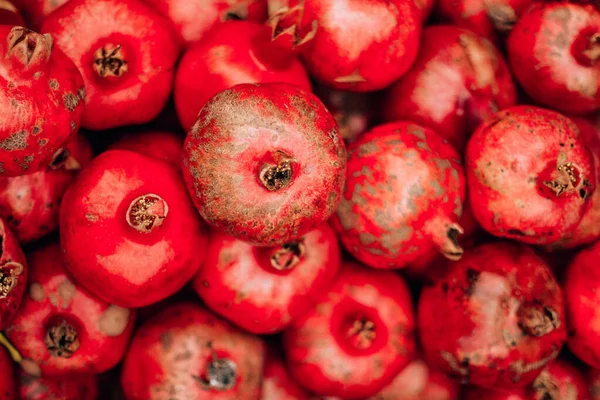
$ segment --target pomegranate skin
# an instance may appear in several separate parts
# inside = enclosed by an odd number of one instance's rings
[[[456,223],[462,213],[465,196],[465,178],[459,155],[454,148],[433,131],[408,122],[380,125],[362,136],[349,147],[346,184],[342,198],[332,222],[344,246],[354,257],[373,268],[402,268],[428,255],[440,252],[450,259],[459,259],[462,251],[455,238],[464,230]]]
[[[481,399],[490,400],[535,400],[530,398],[524,389],[520,389],[507,391],[496,391],[482,388],[474,387],[469,387],[465,392],[464,400],[483,400]]]
[[[126,400],[138,400],[168,398],[203,400],[259,400],[264,364],[266,354],[266,347],[262,340],[239,330],[210,313],[198,305],[190,303],[181,303],[169,307],[141,326],[135,335],[125,359],[121,378]],[[231,362],[235,365],[234,376],[223,373],[231,371]],[[217,362],[224,364],[229,368],[215,369]],[[209,369],[217,370],[211,376]]]
[[[328,224],[322,223],[320,227],[306,234],[297,241],[274,247],[256,247],[218,231],[213,231],[210,236],[205,263],[193,280],[193,284],[196,291],[208,308],[247,331],[256,334],[272,334],[282,330],[314,305],[314,297],[327,290],[332,283],[340,267],[340,253],[335,234]]]
[[[418,325],[427,328],[420,330],[420,337],[425,356],[432,366],[463,382],[490,389],[510,390],[523,387],[532,382],[548,362],[556,358],[566,338],[565,316],[562,292],[548,265],[531,249],[521,244],[508,242],[501,242],[481,245],[467,251],[460,261],[449,264],[448,270],[432,285],[423,289],[418,306]]]
[[[201,41],[185,53],[178,67],[175,80],[175,104],[180,121],[185,130],[189,131],[197,120],[199,112],[209,99],[218,93],[237,84],[246,83],[257,83],[278,82],[294,84],[310,92],[311,85],[304,66],[295,58],[291,49],[279,48],[275,38],[269,38],[270,27],[246,21],[231,21],[217,26]]]
[[[265,364],[261,395],[260,400],[310,400],[314,398],[293,380],[289,374],[281,357],[277,349],[269,347]]]
[[[600,56],[600,12],[591,4],[586,5],[563,2],[538,2],[533,3],[521,17],[509,36],[507,43],[508,57],[515,77],[525,90],[536,102],[566,113],[582,114],[594,111],[600,108],[600,65],[596,61]]]
[[[423,16],[423,21],[426,21],[430,16],[436,4],[437,0],[416,0],[416,2],[417,6],[421,9]]]
[[[25,23],[19,11],[13,2],[8,0],[2,0],[0,3],[0,25],[21,26],[25,26]]]
[[[87,94],[82,126],[92,130],[102,130],[127,125],[146,123],[154,119],[166,104],[171,91],[175,65],[179,52],[177,41],[169,21],[138,0],[71,0],[46,18],[41,31],[51,33],[56,44],[78,67],[83,77]]]
[[[0,400],[16,400],[16,390],[14,378],[14,370],[12,360],[9,355],[5,349],[0,349]]]
[[[0,219],[0,329],[4,329],[13,320],[17,314],[27,285],[28,267],[25,255],[21,249],[17,240],[4,221]]]
[[[110,146],[108,150],[126,150],[131,151],[168,162],[178,167],[180,166],[182,158],[183,143],[184,139],[179,135],[175,133],[166,131],[149,131],[139,133],[127,134]]]
[[[97,399],[98,391],[96,375],[89,374],[85,375],[54,377],[35,377],[27,374],[20,369],[19,374],[18,390],[21,399],[28,400],[93,400]]]
[[[272,83],[268,84],[240,84],[213,97],[202,110],[196,123],[184,142],[183,173],[189,191],[199,212],[210,225],[240,239],[256,245],[280,245],[296,239],[326,221],[336,209],[343,188],[346,163],[345,147],[334,120],[322,104],[315,96],[292,85]]]
[[[502,56],[489,41],[467,30],[452,26],[441,25],[424,28],[420,52],[416,62],[404,77],[385,92],[382,113],[384,121],[393,121],[407,119],[432,129],[448,140],[460,150],[464,149],[469,135],[485,120],[498,111],[517,104],[516,90],[507,65]]]
[[[0,61],[0,85],[3,95],[0,101],[0,108],[4,111],[0,123],[0,177],[18,176],[44,169],[69,139],[78,130],[83,111],[83,101],[85,94],[82,78],[75,66],[59,49],[52,45],[53,38],[48,35],[42,35],[17,26],[13,27],[2,25],[0,29],[0,37],[4,38],[0,43],[0,54],[4,54]]]
[[[559,359],[549,364],[534,381],[530,389],[532,400],[551,400],[555,399],[558,400],[562,399],[569,400],[590,400],[589,393],[588,383],[584,374],[574,366],[564,360]]]
[[[82,374],[95,374],[103,372],[115,366],[123,356],[132,333],[135,319],[135,311],[119,307],[105,302],[92,295],[76,283],[71,281],[63,265],[60,247],[54,242],[27,255],[30,267],[29,290],[23,299],[19,312],[12,322],[5,330],[7,337],[22,356],[21,366],[28,374],[36,376],[68,376]]]
[[[596,178],[592,155],[587,149],[576,125],[569,119],[553,111],[530,106],[517,106],[498,113],[479,127],[470,140],[466,152],[467,177],[470,203],[476,218],[484,229],[494,235],[513,239],[530,244],[550,244],[570,235],[579,223],[588,205],[589,196],[595,191]]]
[[[355,264],[345,263],[331,289],[316,298],[316,307],[294,322],[283,334],[284,351],[288,370],[293,378],[304,387],[318,395],[357,399],[373,396],[387,385],[413,358],[415,350],[414,330],[415,326],[412,302],[406,285],[402,278],[392,272],[371,270]]]

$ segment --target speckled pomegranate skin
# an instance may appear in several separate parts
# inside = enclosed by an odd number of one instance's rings
[[[21,370],[18,371],[18,391],[21,399],[32,400],[96,400],[98,395],[98,380],[96,375],[88,374],[74,376],[70,375],[58,377],[36,377],[28,375]]]

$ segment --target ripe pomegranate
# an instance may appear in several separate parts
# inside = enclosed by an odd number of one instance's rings
[[[450,259],[459,259],[462,254],[457,238],[464,230],[456,223],[462,213],[465,196],[465,185],[464,174],[459,155],[454,148],[433,131],[408,122],[398,122],[377,127],[362,136],[350,146],[345,189],[340,203],[332,222],[345,248],[359,260],[374,268],[399,268],[404,267],[430,254],[440,252]]]
[[[487,389],[475,387],[469,387],[465,392],[464,396],[464,400],[532,400],[526,390],[522,388],[508,391],[498,391]],[[554,400],[552,399],[545,399],[548,400]]]
[[[87,140],[81,135],[77,135],[68,142],[64,151],[56,157],[52,165],[44,170],[21,176],[0,178],[0,217],[6,221],[20,243],[28,243],[58,229],[60,204],[63,196],[68,187],[82,168],[89,164],[92,158],[92,150]]]
[[[586,209],[589,197],[594,191],[596,183],[595,169],[591,154],[587,149],[576,125],[569,119],[553,111],[530,106],[518,106],[497,113],[477,129],[467,146],[466,157],[470,204],[477,219],[483,228],[494,235],[513,239],[532,244],[550,244],[570,235],[579,223]]]
[[[27,23],[28,27],[36,31],[40,31],[44,20],[49,14],[70,0],[11,0],[22,13]]]
[[[202,110],[197,122],[185,141],[183,159],[183,172],[188,188],[201,215],[212,225],[235,237],[259,245],[281,245],[298,238],[328,219],[337,207],[343,186],[346,161],[345,147],[334,120],[322,104],[315,96],[292,85],[271,83],[267,84],[241,84],[220,93],[211,99]]]
[[[589,396],[588,383],[584,374],[568,362],[564,360],[558,360],[549,364],[540,374],[533,383],[530,390],[532,400],[590,400]]]
[[[137,133],[128,134],[112,144],[108,150],[127,150],[148,156],[163,160],[179,167],[181,163],[183,144],[183,138],[179,135],[175,133],[166,131],[149,131]]]
[[[262,340],[237,329],[193,303],[179,303],[168,308],[158,314],[139,328],[135,335],[125,359],[121,378],[126,400],[133,400],[155,398],[170,398],[202,400],[208,399],[215,400],[259,400],[266,348]]]
[[[387,385],[412,360],[415,350],[414,331],[415,327],[412,303],[408,289],[402,278],[392,272],[371,270],[355,264],[346,263],[331,288],[316,298],[316,307],[297,320],[283,334],[284,348],[288,369],[293,378],[303,386],[318,395],[337,396],[349,399],[355,399],[373,396]]]
[[[507,390],[524,386],[532,382],[548,362],[556,358],[566,337],[565,319],[562,292],[548,265],[528,247],[516,243],[501,242],[481,245],[466,252],[461,260],[450,264],[448,270],[434,284],[423,289],[418,306],[418,323],[421,328],[420,337],[426,358],[435,367],[462,381],[486,388]]]
[[[49,377],[35,377],[27,374],[21,370],[19,373],[18,390],[21,399],[32,400],[94,400],[98,398],[97,376],[89,374],[73,376]]]
[[[100,155],[83,171],[65,194],[61,207],[60,224],[61,244],[67,269],[83,286],[103,300],[124,307],[139,307],[153,303],[167,297],[182,288],[185,283],[192,278],[204,261],[207,238],[204,226],[188,196],[179,172],[174,166],[160,160],[124,150],[111,150]]]
[[[25,256],[22,251],[14,235],[6,225],[4,221],[0,219],[0,329],[4,329],[15,317],[21,303],[26,287],[28,268]]]
[[[489,41],[467,30],[451,26],[431,26],[424,29],[420,53],[416,62],[406,76],[386,91],[383,103],[383,117],[384,121],[410,120],[434,130],[462,151],[470,134],[485,120],[499,110],[515,105],[517,101],[516,91],[508,68],[502,56]]]
[[[277,349],[269,347],[265,364],[261,395],[260,400],[309,400],[314,398],[291,378]]]
[[[67,274],[62,261],[60,247],[54,242],[29,254],[28,258],[30,270],[28,295],[24,297],[19,312],[12,322],[4,331],[22,358],[20,364],[27,374],[37,377],[100,373],[114,367],[123,356],[133,329],[135,312],[105,302],[90,294],[77,283],[72,282]]]
[[[158,115],[167,101],[171,90],[175,64],[179,50],[170,22],[139,0],[71,0],[45,19],[42,30],[51,34],[57,44],[77,66],[84,78],[87,95],[82,124],[86,129],[99,130],[121,126],[149,122]]]
[[[308,91],[312,88],[305,69],[295,56],[293,46],[301,46],[300,39],[295,37],[291,38],[289,30],[277,28],[278,21],[273,22],[271,27],[244,21],[231,21],[217,26],[198,44],[185,53],[177,70],[174,99],[179,118],[184,129],[189,131],[197,120],[198,114],[207,101],[216,94],[237,84],[250,83],[283,82],[296,85]]]
[[[0,44],[0,52],[4,55],[0,62],[3,97],[0,101],[0,107],[3,111],[2,124],[0,124],[0,176],[4,177],[21,175],[44,169],[61,151],[62,146],[78,129],[83,110],[83,101],[85,93],[81,76],[71,61],[59,50],[52,47],[52,37],[48,35],[41,35],[22,27],[1,25],[0,36],[5,38]]]
[[[12,400],[16,399],[16,390],[14,378],[14,373],[12,360],[8,353],[4,349],[0,349],[0,400]]]
[[[183,46],[187,47],[204,38],[205,34],[223,22],[233,20],[246,20],[259,23],[263,23],[267,18],[267,0],[148,0],[144,1],[149,4],[166,17],[174,24],[179,40]],[[244,40],[243,36],[237,39]]]
[[[333,88],[360,92],[377,90],[385,88],[405,74],[415,60],[419,46],[423,13],[414,0],[375,0],[361,1],[339,0],[313,0],[309,1],[291,0],[287,18],[293,19],[289,23],[290,29],[303,33],[318,27],[309,43],[300,54],[310,73],[319,81]]]
[[[567,113],[582,114],[600,109],[600,64],[596,63],[600,55],[600,13],[593,5],[573,4],[562,1],[543,2],[537,1],[522,15],[509,36],[507,44],[509,61],[516,78],[528,94],[539,103]]]
[[[12,1],[6,0],[2,0],[0,3],[0,25],[21,26],[25,26],[25,23],[19,11],[15,6]]]
[[[271,334],[282,330],[313,306],[315,297],[329,288],[338,271],[340,263],[340,253],[335,234],[328,224],[324,223],[316,229],[306,234],[299,239],[280,246],[268,247],[255,247],[247,243],[221,232],[215,231],[211,233],[205,263],[194,279],[194,288],[205,304],[216,313],[233,322],[245,330],[257,334]]]

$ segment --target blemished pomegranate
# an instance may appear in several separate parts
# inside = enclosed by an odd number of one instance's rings
[[[96,400],[98,397],[98,384],[96,375],[88,374],[72,376],[71,375],[56,377],[37,377],[26,374],[23,370],[18,370],[18,391],[20,399],[29,400]]]
[[[282,82],[296,85],[308,91],[312,90],[311,85],[304,67],[295,55],[295,47],[302,46],[301,39],[294,37],[290,38],[291,33],[278,27],[280,16],[275,16],[269,27],[246,21],[232,21],[221,24],[208,33],[204,39],[185,53],[178,67],[174,87],[174,96],[177,112],[182,125],[186,131],[190,130],[198,118],[198,114],[207,101],[216,94],[237,84],[250,83]]]
[[[16,397],[16,388],[14,376],[14,370],[12,360],[8,352],[4,349],[0,349],[0,400],[14,400]]]
[[[576,126],[571,120],[556,112],[532,106],[517,106],[497,113],[480,126],[469,141],[466,153],[467,176],[470,203],[476,218],[482,227],[493,235],[513,239],[530,244],[550,244],[571,235],[581,220],[596,185],[595,168],[593,158]]]
[[[278,348],[277,350],[274,346],[270,346],[268,350],[264,368],[264,374],[260,400],[316,400],[296,382],[291,377],[288,372]]]
[[[124,307],[139,307],[150,304],[165,298],[181,289],[196,273],[204,260],[207,240],[205,226],[190,200],[178,169],[167,162],[125,150],[110,150],[96,157],[68,189],[61,204],[60,225],[61,244],[67,269],[83,286],[103,300]]]
[[[147,131],[137,133],[127,134],[109,146],[109,150],[116,150],[116,149],[132,151],[141,154],[163,160],[179,167],[181,163],[184,138],[177,133],[166,131]]]
[[[312,94],[292,85],[276,83],[262,84],[239,84],[213,97],[202,110],[196,123],[184,142],[183,173],[189,191],[200,214],[212,226],[240,239],[258,245],[281,245],[298,238],[327,220],[337,208],[344,182],[346,156],[344,143],[333,118],[320,101]]]
[[[516,91],[507,65],[501,53],[486,39],[468,30],[452,26],[443,25],[424,28],[419,56],[409,72],[400,80],[386,91],[382,106],[382,113],[385,121],[410,120],[434,130],[455,145],[458,149],[463,150],[469,136],[479,125],[497,111],[513,106],[517,103]]]
[[[432,130],[407,122],[397,122],[376,127],[362,136],[350,146],[344,193],[332,222],[345,248],[360,261],[374,268],[402,268],[432,253],[441,253],[450,259],[459,259],[463,252],[457,237],[464,232],[457,222],[462,214],[465,195],[464,171],[457,151]]]
[[[136,400],[154,398],[175,398],[201,400],[259,400],[266,352],[266,347],[261,339],[241,331],[210,313],[200,306],[192,303],[180,303],[167,308],[141,326],[136,333],[125,359],[121,378],[126,400]]]
[[[103,372],[115,366],[123,357],[130,337],[133,331],[135,311],[109,304],[90,294],[68,276],[63,264],[59,244],[51,243],[28,254],[29,268],[28,292],[24,297],[18,314],[4,332],[22,358],[20,363],[25,372],[34,376],[71,376],[79,374],[94,374]]]
[[[49,35],[42,35],[19,26],[0,25],[0,52],[3,56],[0,61],[1,92],[0,107],[3,111],[0,123],[0,177],[8,177],[26,174],[46,168],[61,151],[65,144],[78,130],[83,111],[83,101],[86,96],[82,78],[76,67],[53,43],[53,38]]]
[[[283,335],[286,364],[292,377],[305,388],[318,395],[337,396],[347,399],[361,399],[374,395],[386,386],[413,358],[415,350],[414,330],[415,326],[413,307],[408,288],[401,277],[389,271],[376,271],[356,264],[346,263],[331,288],[317,297],[315,307],[302,317],[293,322]]]
[[[87,94],[82,124],[86,129],[99,130],[148,122],[155,118],[166,104],[171,91],[175,65],[180,50],[171,23],[140,0],[71,0],[44,19],[42,31],[51,34],[56,44],[77,66],[83,77]]]
[[[537,102],[566,113],[582,114],[600,109],[600,64],[596,62],[600,56],[600,12],[591,4],[577,4],[564,1],[555,1],[547,2],[537,1],[521,16],[511,33],[507,41],[508,57],[515,77],[529,95]]]
[[[25,255],[21,249],[17,240],[4,221],[0,219],[0,329],[4,329],[14,319],[18,312],[27,285],[28,267]]]
[[[314,298],[329,288],[338,271],[340,264],[340,252],[335,234],[328,224],[324,223],[316,229],[306,234],[297,240],[279,246],[269,247],[256,247],[219,231],[211,232],[208,245],[206,260],[193,282],[194,288],[208,308],[249,332],[256,334],[271,334],[282,330],[314,305]]]
[[[507,390],[526,386],[534,380],[548,362],[556,358],[566,338],[566,325],[562,291],[547,264],[531,249],[521,244],[508,242],[499,242],[482,245],[468,250],[460,261],[450,263],[447,270],[433,285],[425,287],[421,294],[418,307],[418,323],[421,342],[426,358],[432,366],[463,382],[486,388]]]
[[[36,31],[40,31],[44,20],[48,15],[56,9],[69,1],[70,0],[11,0],[21,12],[27,23],[26,26]]]
[[[565,360],[559,359],[549,364],[539,375],[534,381],[530,387],[531,397],[532,400],[590,400],[588,384],[585,374],[576,367]]]

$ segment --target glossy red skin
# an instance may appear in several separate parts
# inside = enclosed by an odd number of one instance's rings
[[[0,217],[6,221],[20,243],[26,243],[36,240],[57,229],[59,224],[59,214],[60,206],[64,193],[82,168],[89,164],[93,156],[91,147],[83,135],[77,135],[69,141],[66,147],[71,158],[67,164],[55,169],[48,167],[44,170],[27,175],[7,178],[0,178]]]
[[[530,398],[524,389],[513,390],[509,391],[495,391],[487,389],[474,387],[469,387],[465,392],[465,400],[483,400],[481,399],[490,400],[535,400]]]
[[[384,121],[410,120],[434,130],[462,151],[470,134],[477,128],[479,124],[499,110],[513,106],[517,103],[515,87],[507,65],[501,54],[489,41],[467,30],[452,26],[441,25],[428,27],[423,30],[420,52],[416,62],[405,76],[385,92],[382,112]]]
[[[402,278],[392,272],[372,270],[356,264],[346,263],[332,287],[317,298],[315,308],[293,323],[283,335],[285,357],[288,370],[294,379],[304,387],[319,395],[356,399],[373,396],[387,385],[413,359],[415,348],[414,333],[415,325],[412,301],[405,283]],[[348,343],[343,325],[346,319],[357,318],[357,314],[363,315],[374,323],[376,335],[371,347],[361,350]]]
[[[513,239],[530,244],[550,244],[570,235],[579,223],[588,205],[589,196],[595,189],[596,178],[592,155],[586,148],[585,143],[576,126],[571,120],[553,111],[530,106],[518,106],[499,112],[479,127],[470,140],[466,152],[467,176],[470,203],[476,218],[482,227],[493,235]],[[542,194],[546,178],[545,171],[556,168],[561,153],[580,171],[581,180],[575,188],[567,190],[559,196]]]
[[[312,76],[328,86],[339,89],[359,92],[380,90],[388,86],[405,74],[415,60],[419,46],[423,13],[414,0],[393,0],[389,1],[375,0],[352,1],[348,0],[309,0],[303,2],[303,16],[299,26],[308,31],[316,21],[318,28],[312,41],[301,54],[304,63]],[[293,0],[292,5],[299,1]]]
[[[231,21],[217,26],[200,42],[185,53],[178,67],[175,80],[174,94],[175,104],[180,121],[185,130],[189,131],[197,120],[199,112],[209,99],[216,94],[237,84],[250,83],[282,82],[296,85],[308,91],[312,88],[304,66],[293,55],[291,51],[282,53],[275,48],[272,48],[273,54],[269,54],[264,48],[269,49],[275,45],[268,40],[269,27],[246,21]],[[280,63],[280,58],[290,58],[286,63]]]
[[[482,245],[467,251],[460,261],[449,264],[447,272],[432,285],[423,289],[418,306],[418,323],[421,328],[420,337],[426,359],[435,367],[464,382],[490,389],[512,390],[530,384],[549,361],[556,358],[566,338],[565,316],[562,292],[548,265],[528,247],[507,241]],[[554,328],[539,336],[534,336],[521,328],[520,307],[531,302],[554,312]]]
[[[245,241],[258,245],[279,245],[298,238],[327,220],[337,208],[344,182],[346,162],[345,145],[333,118],[317,98],[295,86],[276,83],[238,85],[213,97],[202,110],[197,122],[185,141],[183,159],[183,174],[189,191],[199,212],[209,224]],[[277,151],[292,157],[292,180],[288,186],[271,192],[257,179],[264,160],[270,163]]]
[[[162,161],[125,150],[112,150],[101,154],[84,170],[66,192],[61,206],[60,223],[61,243],[67,268],[82,285],[102,299],[123,307],[139,307],[159,301],[178,291],[198,270],[204,260],[207,240],[204,226],[188,196],[179,172],[174,166]],[[154,228],[151,232],[141,232],[128,225],[126,218],[127,209],[136,198],[146,194],[155,194],[165,200],[169,210],[163,224]]]
[[[70,0],[11,0],[21,12],[27,23],[27,27],[35,31],[40,32],[43,21],[50,13]]]
[[[127,150],[166,161],[179,167],[181,163],[183,144],[184,139],[179,135],[175,133],[166,131],[149,131],[139,133],[127,134],[110,146],[108,150]]]
[[[256,400],[260,399],[263,370],[266,353],[266,347],[262,340],[235,328],[198,305],[191,303],[181,303],[169,307],[141,326],[134,337],[124,362],[121,380],[126,400],[138,400],[154,398],[188,398],[196,400],[235,400],[239,399]],[[217,391],[213,389],[204,390],[196,378],[205,372],[212,357],[210,345],[219,358],[226,358],[236,363],[238,380],[231,390]]]
[[[0,219],[0,277],[4,279],[7,274],[11,275],[16,273],[15,268],[19,267],[14,264],[19,264],[23,267],[21,273],[16,276],[16,284],[7,294],[5,298],[0,298],[0,329],[4,329],[7,325],[13,321],[18,312],[27,285],[28,267],[25,255],[21,249],[17,240],[4,221]]]
[[[181,43],[185,48],[202,40],[209,31],[224,22],[235,18],[259,23],[263,23],[267,18],[267,0],[262,0],[192,0],[144,0],[171,21],[174,25]]]
[[[81,126],[93,130],[100,130],[127,125],[146,123],[154,119],[160,112],[166,103],[171,91],[175,65],[179,52],[179,47],[172,27],[168,20],[140,1],[136,0],[71,0],[65,6],[58,9],[45,19],[42,31],[52,34],[56,46],[61,48],[77,66],[84,78],[87,95],[85,110]],[[120,45],[126,54],[125,58],[128,62],[128,70],[119,77],[109,76],[101,78],[94,68],[94,53],[100,48],[109,43]]]
[[[83,111],[83,101],[85,94],[82,78],[75,66],[56,46],[52,47],[52,38],[29,31],[22,35],[24,27],[0,26],[0,54],[4,54],[0,61],[0,85],[3,95],[0,101],[0,107],[3,111],[2,123],[0,129],[0,177],[6,177],[22,175],[44,169],[50,162],[54,155],[69,139],[78,130]],[[22,47],[26,43],[31,54],[26,55]],[[17,41],[25,35],[25,40]],[[18,43],[14,48],[12,42]]]
[[[596,369],[589,370],[588,376],[589,386],[590,400],[600,400],[600,370]]]
[[[89,374],[85,375],[72,375],[60,377],[34,377],[26,374],[20,369],[19,376],[18,391],[21,399],[28,400],[96,400],[98,394],[97,379],[96,375]]]
[[[514,75],[525,90],[536,102],[566,113],[582,114],[594,111],[600,108],[600,64],[582,60],[582,51],[585,47],[585,41],[594,34],[600,33],[600,12],[592,5],[571,4],[566,2],[535,2],[520,18],[510,35],[507,42],[508,56]]]
[[[340,252],[335,234],[328,224],[323,223],[318,228],[306,234],[301,239],[305,247],[305,254],[297,265],[285,271],[279,271],[271,265],[270,256],[275,249],[268,247],[256,247],[218,231],[211,232],[207,252],[206,261],[194,279],[193,284],[196,291],[208,308],[252,334],[271,334],[281,331],[313,306],[315,297],[328,289],[336,275],[340,265]]]
[[[541,372],[532,385],[530,389],[532,400],[544,399],[551,400],[558,400],[562,399],[567,400],[590,400],[588,384],[585,374],[567,361],[559,359],[551,363]]]
[[[466,189],[463,169],[459,155],[454,148],[433,131],[408,122],[380,125],[362,136],[350,146],[344,194],[332,222],[345,248],[360,261],[374,268],[401,268],[431,254],[435,254],[446,248],[448,228],[456,224],[462,213]]]
[[[260,400],[309,400],[313,399],[310,394],[301,387],[297,382],[292,379],[287,370],[279,352],[275,349],[269,347],[265,364],[261,395]]]
[[[0,351],[0,400],[16,400],[16,390],[14,378],[14,371],[13,364],[12,360],[6,350],[2,349]]]
[[[5,334],[23,358],[27,360],[28,371],[40,376],[69,376],[80,374],[95,374],[103,372],[115,366],[124,355],[133,330],[135,319],[135,311],[117,307],[101,300],[70,279],[61,258],[61,250],[57,243],[52,243],[28,254],[28,258],[30,269],[28,294],[24,297],[18,314],[5,330]],[[81,345],[70,358],[55,357],[49,352],[44,341],[48,325],[53,323],[53,318],[63,318],[76,328]]]
[[[0,25],[21,26],[25,26],[25,23],[18,10],[13,3],[13,1],[6,0],[2,0],[0,3]]]

